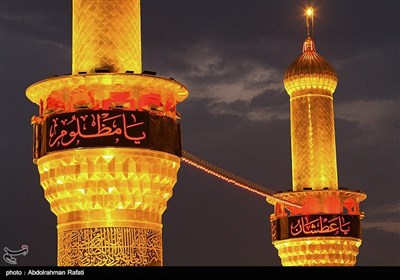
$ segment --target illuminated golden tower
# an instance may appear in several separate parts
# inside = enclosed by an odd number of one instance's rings
[[[340,265],[349,266],[355,264],[359,246],[361,245],[361,231],[360,220],[364,215],[359,208],[359,203],[365,199],[366,195],[359,191],[352,191],[342,188],[338,188],[333,104],[333,94],[336,88],[338,79],[334,68],[321,56],[316,51],[315,45],[310,33],[310,27],[313,23],[313,8],[308,8],[306,18],[307,36],[303,45],[303,52],[287,69],[284,80],[284,86],[290,97],[291,144],[292,162],[292,175],[293,191],[276,193],[275,197],[285,199],[300,204],[301,208],[292,207],[270,199],[266,200],[274,205],[274,214],[271,215],[272,239],[274,245],[277,249],[283,265],[288,266],[333,266]]]
[[[181,142],[179,115],[176,110],[176,105],[188,96],[187,88],[174,80],[162,78],[149,71],[142,72],[141,53],[140,0],[73,0],[73,52],[72,75],[53,77],[33,84],[26,91],[27,97],[39,106],[39,116],[32,118],[34,133],[34,161],[38,166],[41,184],[52,211],[57,216],[58,242],[58,266],[127,266],[162,265],[162,215],[172,194],[172,189],[177,180],[177,173],[180,166]]]

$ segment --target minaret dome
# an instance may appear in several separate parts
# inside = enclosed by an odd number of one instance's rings
[[[284,79],[284,86],[289,95],[291,95],[297,91],[301,90],[316,89],[327,90],[331,95],[335,90],[337,85],[338,79],[336,72],[332,65],[325,59],[321,55],[316,52],[315,44],[311,36],[307,36],[303,44],[303,50],[301,55],[290,65],[286,71]]]

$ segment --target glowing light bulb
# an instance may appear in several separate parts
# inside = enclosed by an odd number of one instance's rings
[[[312,16],[313,14],[313,8],[312,9],[311,7],[307,8],[307,12],[306,10],[307,16]]]

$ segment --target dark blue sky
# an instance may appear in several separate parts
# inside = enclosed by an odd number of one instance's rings
[[[283,88],[283,76],[287,67],[300,53],[305,36],[304,11],[307,1],[205,0],[171,1],[142,0],[142,29],[143,69],[155,71],[161,76],[172,77],[188,87],[191,96],[177,107],[182,115],[183,148],[214,164],[275,191],[291,189],[289,98]],[[356,264],[360,266],[385,265],[400,265],[400,164],[399,117],[400,71],[399,52],[400,2],[380,0],[310,1],[316,5],[314,35],[317,51],[335,67],[339,77],[339,84],[334,95],[339,186],[366,192],[369,198],[360,205],[367,217],[363,220],[363,242]],[[29,254],[19,260],[21,265],[56,265],[56,219],[43,195],[36,166],[32,162],[32,140],[31,117],[38,114],[37,107],[26,98],[25,91],[29,85],[56,74],[61,75],[71,73],[71,0],[0,0],[0,196],[1,214],[0,247],[19,248],[23,244],[29,245]],[[182,164],[173,196],[163,217],[164,265],[237,265],[276,266],[281,262],[271,242],[269,219],[272,209],[263,199]]]

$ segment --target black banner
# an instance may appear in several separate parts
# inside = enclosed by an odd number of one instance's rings
[[[179,123],[168,117],[154,115],[146,112],[119,110],[103,110],[99,111],[85,110],[68,113],[58,114],[48,116],[41,122],[35,124],[34,131],[34,159],[40,158],[50,152],[81,147],[117,147],[146,148],[165,152],[181,156],[181,135]]]
[[[360,216],[356,215],[334,214],[323,214],[319,215],[308,215],[284,217],[279,218],[271,222],[271,229],[272,241],[282,240],[292,238],[313,237],[317,236],[348,237],[361,238]]]

